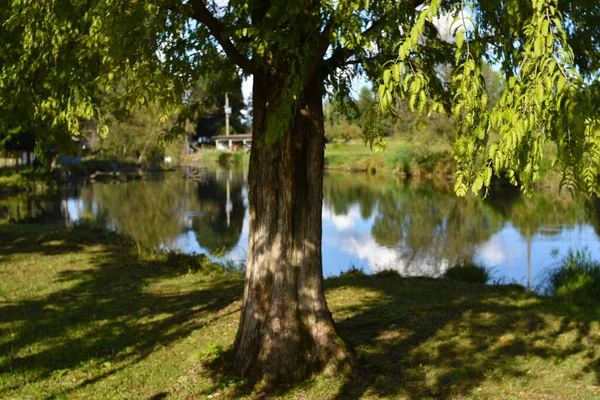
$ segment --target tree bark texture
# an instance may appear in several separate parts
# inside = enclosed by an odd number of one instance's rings
[[[253,96],[253,140],[249,170],[249,212],[250,234],[245,287],[241,319],[234,347],[237,372],[253,381],[284,382],[301,380],[313,372],[324,370],[335,374],[351,358],[344,344],[338,336],[324,295],[321,251],[324,148],[324,123],[322,101],[322,83],[317,81],[307,86],[291,125],[282,140],[270,147],[263,144],[267,120],[278,85],[260,84],[255,77]]]

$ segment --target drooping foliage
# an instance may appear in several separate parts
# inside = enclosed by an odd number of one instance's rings
[[[185,10],[177,11],[173,1],[140,2],[86,1],[71,0],[43,1],[16,0],[4,2],[0,9],[0,35],[3,39],[0,60],[0,89],[1,105],[0,132],[5,135],[25,130],[35,132],[42,142],[64,140],[70,136],[80,134],[81,120],[95,120],[98,133],[105,138],[109,130],[105,121],[108,112],[128,113],[151,102],[159,104],[158,120],[164,123],[173,113],[178,113],[180,122],[172,133],[182,133],[185,120],[191,118],[202,103],[190,97],[190,89],[200,76],[217,70],[221,76],[235,76],[235,68],[220,53],[206,30],[199,27],[188,14],[189,6],[178,5]]]
[[[432,21],[441,6],[440,1],[432,1],[420,11],[417,21],[399,45],[397,58],[384,70],[379,88],[381,111],[387,111],[396,92],[409,100],[411,108],[424,116],[442,109],[450,109],[456,121],[455,157],[457,164],[457,178],[454,191],[463,196],[470,187],[474,193],[489,185],[493,174],[505,177],[528,193],[537,178],[545,144],[552,143],[558,148],[553,163],[563,174],[563,185],[598,194],[597,176],[600,166],[597,70],[599,49],[593,38],[600,28],[596,23],[600,9],[593,1],[559,2],[555,0],[524,1],[457,2],[450,12],[454,17],[450,29],[455,57],[451,82],[445,82],[446,90],[451,96],[449,103],[444,104],[445,97],[438,97],[439,83],[432,79],[431,67],[423,56],[423,37],[428,21]],[[482,73],[482,65],[486,60],[499,65],[507,80],[500,100],[490,109]],[[490,140],[490,132],[496,133],[497,139]]]

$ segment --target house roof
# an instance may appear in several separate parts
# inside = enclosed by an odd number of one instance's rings
[[[250,133],[246,133],[244,134],[227,135],[223,135],[213,136],[212,139],[216,141],[217,140],[237,140],[235,141],[243,140],[252,139],[252,134]]]

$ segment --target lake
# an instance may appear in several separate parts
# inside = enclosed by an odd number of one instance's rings
[[[451,182],[418,183],[364,174],[326,173],[324,183],[323,226],[323,264],[325,276],[336,275],[354,266],[369,273],[392,268],[407,276],[440,276],[449,267],[462,262],[474,262],[491,267],[495,281],[535,286],[541,282],[547,270],[571,249],[586,249],[594,259],[600,259],[600,251],[598,205],[590,200],[552,193],[536,193],[530,198],[525,198],[512,188],[497,189],[484,200],[477,197],[456,198],[451,189]],[[140,247],[207,254],[214,259],[243,263],[246,257],[248,239],[247,180],[244,171],[216,169],[203,172],[193,180],[186,179],[181,171],[148,175],[143,181],[91,183],[61,188],[53,195],[26,194],[0,199],[0,219],[17,222],[75,224],[82,221],[93,220],[133,238]]]

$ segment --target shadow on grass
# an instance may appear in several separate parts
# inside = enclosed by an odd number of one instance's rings
[[[600,331],[595,323],[600,316],[600,312],[570,309],[566,305],[527,293],[518,285],[496,286],[477,285],[425,278],[352,276],[326,280],[327,296],[340,335],[357,353],[359,364],[352,377],[346,380],[316,376],[300,384],[276,388],[274,392],[263,393],[243,384],[222,393],[226,397],[236,398],[249,395],[254,398],[286,397],[351,399],[368,398],[451,399],[477,395],[484,381],[496,388],[485,398],[510,397],[504,390],[509,386],[518,387],[527,399],[527,390],[537,391],[538,396],[556,398],[573,395],[578,386],[577,379],[593,373],[596,387],[586,393],[600,394]],[[230,372],[231,349],[208,366],[214,382],[236,381]],[[541,381],[542,387],[536,386],[540,375],[544,376]],[[205,392],[219,391],[217,385]],[[565,368],[560,367],[570,362],[574,364]],[[567,382],[572,382],[572,386],[562,386]],[[532,371],[532,365],[540,369]]]
[[[167,346],[211,322],[214,315],[239,299],[242,289],[242,281],[225,274],[201,285],[198,290],[146,290],[149,283],[182,275],[188,272],[168,263],[165,258],[143,259],[131,252],[132,246],[127,240],[97,228],[54,229],[23,225],[13,226],[0,226],[2,245],[0,249],[0,262],[23,257],[49,256],[86,251],[89,258],[87,267],[64,267],[47,282],[60,288],[45,295],[27,295],[9,296],[7,302],[0,297],[0,356],[0,374],[20,373],[27,378],[0,391],[0,397],[29,383],[57,377],[90,362],[102,367],[78,385],[53,394],[46,393],[47,398],[63,395],[84,386],[99,382],[123,368],[143,360],[159,347]]]
[[[450,399],[476,395],[483,382],[500,387],[536,385],[542,374],[541,396],[554,397],[572,394],[564,383],[577,384],[578,379],[592,376],[596,386],[600,385],[600,332],[597,321],[600,317],[600,310],[579,310],[549,299],[534,296],[515,286],[494,287],[422,278],[348,276],[326,280],[327,298],[340,334],[357,353],[359,364],[354,376],[346,381],[317,377],[297,385],[279,388],[276,393],[259,394],[230,373],[227,354],[219,350],[191,374],[208,374],[210,382],[194,389],[194,393],[204,395],[223,390],[223,397],[289,395],[303,393],[315,398],[357,399],[363,397],[386,397]],[[87,378],[70,387],[54,389],[45,398],[60,397],[80,388],[93,385],[148,357],[159,347],[169,345],[237,310],[227,308],[241,297],[242,283],[240,279],[216,279],[187,290],[147,290],[148,284],[163,281],[186,272],[162,260],[144,260],[130,253],[131,244],[126,240],[98,229],[50,230],[32,226],[19,226],[17,233],[0,225],[0,261],[18,257],[50,256],[87,251],[90,265],[86,268],[68,267],[54,276],[54,283],[61,288],[44,295],[20,296],[20,301],[0,300],[0,374],[18,373],[27,378],[12,381],[0,391],[0,398],[30,383],[51,379],[87,363],[109,367],[91,369]],[[171,393],[161,390],[150,398],[167,398]]]
[[[517,360],[521,357],[535,357],[550,365],[549,371],[533,371],[539,373],[557,374],[548,382],[555,395],[560,396],[560,382],[567,379],[551,368],[577,355],[586,360],[580,374],[594,372],[596,384],[600,386],[599,353],[600,331],[594,332],[591,326],[600,316],[599,311],[573,310],[548,298],[541,298],[525,293],[522,288],[515,286],[492,287],[421,278],[411,279],[391,278],[374,279],[330,280],[328,287],[336,304],[335,291],[345,286],[379,292],[380,296],[368,305],[362,304],[360,308],[349,306],[334,306],[339,332],[358,352],[361,366],[356,378],[346,382],[337,395],[337,399],[356,399],[368,393],[372,396],[400,396],[413,399],[433,398],[446,399],[472,395],[484,380],[507,381],[516,378],[523,384],[529,379],[531,372],[523,362]],[[562,335],[572,333],[568,340]]]

